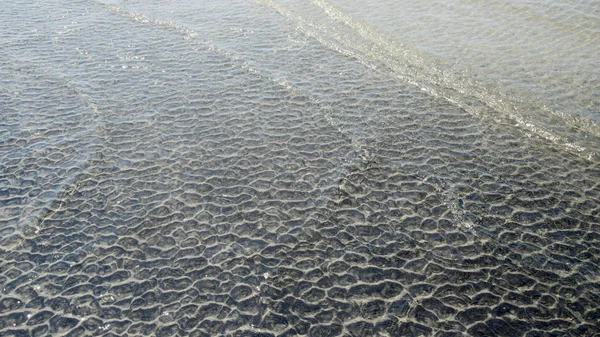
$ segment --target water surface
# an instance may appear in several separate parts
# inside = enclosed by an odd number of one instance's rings
[[[534,3],[445,1],[437,4],[372,1],[369,5],[351,1],[108,1],[13,1],[0,11],[0,335],[28,335],[357,336],[552,335],[589,336],[599,333],[600,254],[598,136],[598,14],[593,2]]]

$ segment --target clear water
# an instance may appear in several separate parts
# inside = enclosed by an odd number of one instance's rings
[[[599,333],[600,267],[598,49],[599,8],[594,1],[515,2],[291,1],[109,1],[12,1],[0,10],[0,335],[128,335],[258,336],[547,335],[590,336]]]
[[[530,125],[520,122],[520,126],[546,138],[597,151],[600,111],[599,96],[600,60],[597,56],[600,52],[600,6],[594,1],[453,1],[434,2],[412,1],[374,1],[367,6],[358,1],[334,1],[330,3],[313,1],[332,18],[352,18],[351,25],[363,28],[388,46],[392,45],[403,53],[412,53],[413,59],[404,58],[405,62],[423,61],[421,66],[431,68],[444,79],[440,84],[453,88],[463,95],[470,95],[493,108],[493,112],[513,117],[516,121],[527,120]],[[390,57],[403,60],[402,56],[391,53]],[[550,134],[539,133],[541,128]]]

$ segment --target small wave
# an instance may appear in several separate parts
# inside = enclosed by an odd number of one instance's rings
[[[500,122],[518,127],[528,135],[538,137],[559,145],[565,150],[572,152],[589,160],[597,161],[600,141],[600,126],[593,120],[554,110],[541,104],[518,97],[510,96],[495,88],[492,83],[483,83],[466,71],[451,71],[445,68],[434,58],[406,44],[398,43],[348,14],[325,0],[311,0],[312,6],[284,3],[274,0],[255,0],[260,4],[273,9],[295,22],[302,31],[328,47],[341,53],[353,57],[373,69],[388,73],[399,80],[413,85],[433,96],[442,98],[479,118],[486,118],[490,124]]]

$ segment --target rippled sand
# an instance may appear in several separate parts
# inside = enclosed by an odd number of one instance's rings
[[[90,335],[291,336],[501,336],[592,335],[600,333],[600,166],[545,140],[527,134],[504,119],[477,117],[458,107],[360,63],[308,37],[290,40],[282,18],[263,29],[282,40],[264,40],[265,46],[253,44],[241,59],[189,30],[88,1],[60,5],[17,3],[0,15],[11,23],[0,41],[0,285],[0,336]],[[293,68],[302,70],[287,83],[253,66],[252,53],[262,48],[283,55],[273,63],[294,60]],[[248,16],[264,8],[248,4]],[[287,44],[287,52],[274,47]]]

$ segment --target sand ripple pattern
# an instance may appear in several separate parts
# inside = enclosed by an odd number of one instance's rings
[[[264,14],[271,26],[257,31],[251,38],[228,29],[218,41],[219,22],[206,31],[88,2],[73,1],[66,4],[18,3],[0,15],[11,23],[3,37],[0,137],[0,336],[93,335],[220,336],[536,336],[555,335],[590,336],[599,333],[600,314],[600,169],[597,163],[580,158],[504,124],[492,124],[370,68],[308,36],[293,35],[294,29],[275,11]],[[251,18],[265,10],[251,2],[236,9]],[[278,58],[264,56],[265,50],[276,51]]]

